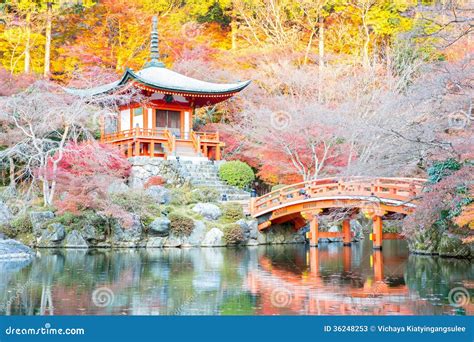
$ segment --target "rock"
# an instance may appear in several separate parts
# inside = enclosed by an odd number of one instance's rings
[[[10,210],[6,204],[4,202],[0,201],[0,225],[8,223],[12,220],[13,216]]]
[[[86,241],[83,237],[77,230],[73,230],[71,233],[67,234],[66,238],[64,242],[63,247],[68,248],[88,248],[88,245]]]
[[[44,211],[42,212],[30,212],[30,218],[32,225],[33,229],[33,233],[38,234],[44,227],[45,229],[45,223],[54,218],[54,213],[51,211]]]
[[[248,240],[245,244],[245,245],[250,246],[255,246],[259,245],[259,242],[255,239],[252,239]]]
[[[194,221],[194,227],[193,231],[189,237],[188,238],[187,243],[192,246],[199,246],[205,237],[206,227],[203,221]]]
[[[153,220],[154,221],[150,224],[149,228],[151,232],[161,236],[165,236],[169,235],[171,221],[168,218],[164,217],[160,217]]]
[[[168,238],[166,237],[150,237],[147,242],[146,244],[146,248],[163,248]]]
[[[9,239],[4,240],[0,240],[0,260],[3,261],[12,259],[19,260],[17,259],[23,260],[27,260],[32,259],[34,255],[33,252],[30,248],[15,240]]]
[[[188,243],[187,241],[187,237],[181,236],[177,236],[173,234],[171,234],[165,242],[164,245],[164,247],[179,247],[183,245]]]
[[[192,210],[197,213],[198,213],[204,217],[211,220],[217,220],[222,214],[220,209],[217,205],[209,203],[197,203],[193,208]]]
[[[295,232],[291,224],[283,224],[279,225],[275,225],[270,228],[265,230],[261,232],[257,230],[257,240],[259,244],[284,244],[303,243],[306,241],[305,237],[304,228],[301,229]]]
[[[131,189],[123,182],[112,182],[114,183],[110,184],[107,190],[108,194],[116,194],[125,193],[129,191]]]
[[[204,238],[201,244],[201,246],[206,247],[210,247],[225,246],[223,239],[224,234],[220,229],[216,228],[212,228],[211,230],[206,233]]]
[[[43,230],[41,235],[38,239],[38,247],[57,247],[59,242],[60,242],[64,239],[66,234],[65,232],[65,228],[62,224],[58,223],[53,223],[49,225]]]
[[[364,229],[361,223],[357,220],[351,220],[351,229],[354,234],[353,241],[359,241],[363,239],[364,237]]]
[[[5,239],[5,235],[2,233],[0,233],[0,240],[4,240]]]
[[[162,204],[167,204],[170,202],[171,198],[171,194],[169,190],[163,186],[156,185],[152,186],[151,186],[145,190],[145,193],[154,199],[157,203]]]
[[[258,232],[258,221],[256,220],[250,220],[246,222],[249,228],[249,239],[253,239],[256,240],[258,236],[257,234]]]
[[[134,214],[132,217],[132,223],[128,226],[123,225],[121,222],[116,222],[112,227],[112,239],[113,243],[122,247],[131,247],[135,246],[140,240],[142,235],[143,227],[140,220],[139,216]]]
[[[250,235],[250,228],[247,223],[244,219],[239,219],[241,220],[236,221],[236,225],[237,223],[241,228],[244,236],[244,240],[248,240]]]
[[[99,232],[97,228],[90,224],[86,224],[83,228],[82,235],[82,237],[88,241],[104,241],[105,239],[105,235],[101,232]]]

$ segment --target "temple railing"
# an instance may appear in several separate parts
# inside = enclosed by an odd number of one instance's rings
[[[168,151],[168,153],[172,153],[175,151],[176,141],[176,137],[167,129],[165,129],[164,134],[166,138],[166,147]]]
[[[174,131],[168,128],[157,128],[153,129],[136,127],[136,128],[110,133],[101,132],[100,142],[118,146],[126,151],[128,156],[145,155],[155,156],[155,144],[159,144],[165,149],[164,154],[165,158],[176,153],[176,149],[186,145],[191,146],[199,156],[210,157],[216,158],[216,160],[220,160],[221,154],[221,148],[225,145],[219,139],[219,133],[201,132],[197,132],[193,131],[185,132]]]
[[[159,129],[146,129],[137,127],[132,129],[126,130],[101,135],[101,142],[114,142],[119,140],[123,140],[138,137],[147,137],[160,138],[165,139],[165,134],[166,128],[165,130]]]
[[[200,137],[196,132],[192,131],[191,132],[190,136],[194,149],[197,153],[201,153],[201,144]]]

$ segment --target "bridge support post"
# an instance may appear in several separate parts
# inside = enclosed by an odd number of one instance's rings
[[[383,256],[380,250],[376,250],[378,251],[374,251],[373,256],[374,279],[376,281],[383,281],[384,277],[384,271]]]
[[[351,238],[350,219],[345,219],[342,224],[343,242],[344,246],[350,246],[351,244],[352,236]]]
[[[310,231],[311,235],[310,244],[311,247],[316,247],[318,246],[319,236],[319,228],[318,215],[313,215],[310,222]]]
[[[382,249],[383,233],[383,224],[382,217],[377,215],[373,217],[373,239],[372,237],[373,243],[373,249],[378,249],[378,250]]]

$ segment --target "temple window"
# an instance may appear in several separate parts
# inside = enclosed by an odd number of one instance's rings
[[[157,109],[155,113],[156,117],[156,128],[168,128],[175,136],[180,136],[181,126],[181,112],[177,111]]]
[[[133,123],[134,127],[144,128],[143,111],[143,107],[133,108]]]

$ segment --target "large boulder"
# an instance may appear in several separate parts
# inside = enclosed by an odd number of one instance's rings
[[[194,227],[193,231],[189,237],[188,238],[187,243],[192,246],[199,246],[203,240],[205,236],[206,232],[206,227],[203,221],[195,221],[194,223]]]
[[[68,248],[88,248],[88,245],[86,241],[83,237],[77,230],[73,230],[71,233],[67,234],[63,244],[63,247]]]
[[[213,228],[207,232],[201,244],[201,246],[206,247],[212,247],[225,246],[225,242],[223,240],[224,233],[219,229],[217,228]]]
[[[205,218],[212,220],[217,220],[222,214],[221,210],[217,205],[209,203],[197,203],[193,208],[192,210],[197,213],[201,215]]]
[[[146,248],[163,248],[168,238],[166,237],[149,237],[146,244]]]
[[[116,222],[112,227],[112,243],[119,247],[131,247],[135,246],[140,241],[142,236],[143,228],[142,224],[138,215],[133,215],[131,224],[125,224],[122,222]]]
[[[53,223],[49,225],[44,229],[43,229],[41,234],[37,241],[38,247],[58,247],[60,242],[65,238],[66,234],[64,225],[57,223]]]
[[[169,235],[171,221],[167,218],[165,217],[159,217],[152,221],[152,222],[149,227],[151,233],[161,236],[165,236]]]
[[[105,239],[105,234],[97,229],[97,228],[90,224],[86,224],[83,228],[82,233],[82,237],[86,240],[90,242],[104,241]]]
[[[33,233],[37,234],[41,233],[41,230],[45,228],[47,222],[54,218],[55,214],[51,211],[44,211],[40,212],[30,212],[30,219],[32,224],[33,232]]]
[[[8,223],[12,220],[13,216],[10,210],[6,204],[4,202],[0,201],[0,225],[2,225]]]
[[[186,236],[179,236],[174,234],[170,234],[166,241],[165,241],[163,246],[166,247],[179,247],[183,245],[187,245],[188,244]]]
[[[15,240],[9,239],[4,240],[0,240],[0,261],[7,261],[11,259],[20,260],[30,259],[33,258],[33,251],[28,247]]]
[[[257,239],[260,244],[283,244],[304,243],[306,239],[305,238],[305,230],[301,229],[296,232],[291,224],[282,224],[280,225],[274,225],[267,229],[261,232],[259,230],[257,233]]]
[[[162,204],[167,204],[170,202],[171,198],[171,194],[169,190],[163,186],[156,185],[148,187],[145,191],[145,193],[154,199],[157,203]]]

